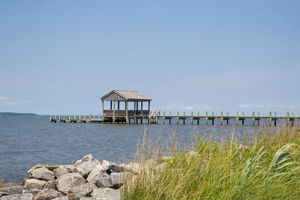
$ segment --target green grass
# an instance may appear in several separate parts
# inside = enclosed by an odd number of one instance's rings
[[[235,141],[234,137],[229,141],[216,142],[199,139],[193,150],[198,153],[190,157],[185,153],[179,153],[166,161],[167,165],[162,171],[155,170],[157,165],[155,165],[149,170],[144,170],[132,181],[127,181],[122,191],[123,199],[129,200],[142,199],[156,200],[167,199],[173,200],[180,199],[262,199],[300,199],[300,133],[292,129],[283,129],[279,131],[268,131],[258,134],[252,138],[245,139],[244,146]],[[143,155],[146,155],[147,159],[154,156],[157,161],[157,150],[147,147]],[[145,159],[141,159],[141,164],[146,164]]]

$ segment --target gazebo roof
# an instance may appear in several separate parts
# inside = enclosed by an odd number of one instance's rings
[[[150,98],[146,96],[142,93],[137,91],[132,91],[118,90],[114,90],[110,92],[102,97],[101,96],[101,100],[110,101],[151,101],[151,98]]]

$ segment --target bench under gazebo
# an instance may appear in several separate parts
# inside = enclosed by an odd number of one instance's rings
[[[131,123],[134,119],[134,123],[138,123],[139,118],[142,124],[143,120],[146,119],[149,121],[150,107],[151,99],[140,92],[134,91],[114,90],[101,97],[102,103],[102,114],[104,123]],[[105,102],[109,102],[109,105],[105,105]]]

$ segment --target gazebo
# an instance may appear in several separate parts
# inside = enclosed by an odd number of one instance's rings
[[[149,119],[150,109],[151,98],[150,98],[139,92],[135,91],[114,90],[101,97],[102,103],[102,110],[103,122],[118,123],[124,123],[122,122],[130,123],[132,118],[136,124],[140,118],[142,124],[143,119]],[[105,108],[105,101],[110,102],[109,109]],[[144,107],[144,103],[146,103],[146,107]]]

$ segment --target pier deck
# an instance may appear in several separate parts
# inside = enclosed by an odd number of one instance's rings
[[[191,124],[195,124],[199,125],[201,120],[207,125],[215,125],[217,121],[221,125],[229,125],[229,121],[235,125],[245,125],[246,120],[253,125],[261,125],[263,121],[269,125],[277,126],[279,121],[284,122],[289,125],[294,126],[299,119],[300,121],[300,117],[292,116],[287,112],[287,116],[281,116],[273,115],[271,112],[269,116],[261,116],[253,114],[253,116],[241,115],[216,115],[212,114],[212,115],[205,114],[207,115],[185,115],[185,113],[180,116],[178,112],[177,115],[168,114],[170,115],[161,114],[160,112],[156,112],[155,114],[151,113],[148,115],[121,116],[116,116],[112,117],[93,116],[94,115],[86,116],[67,116],[63,117],[51,116],[50,118],[50,122],[55,123],[106,123],[117,124],[122,123],[133,124],[138,124],[147,123],[156,124],[160,123],[165,124],[165,123],[172,124],[187,124],[188,121]]]

